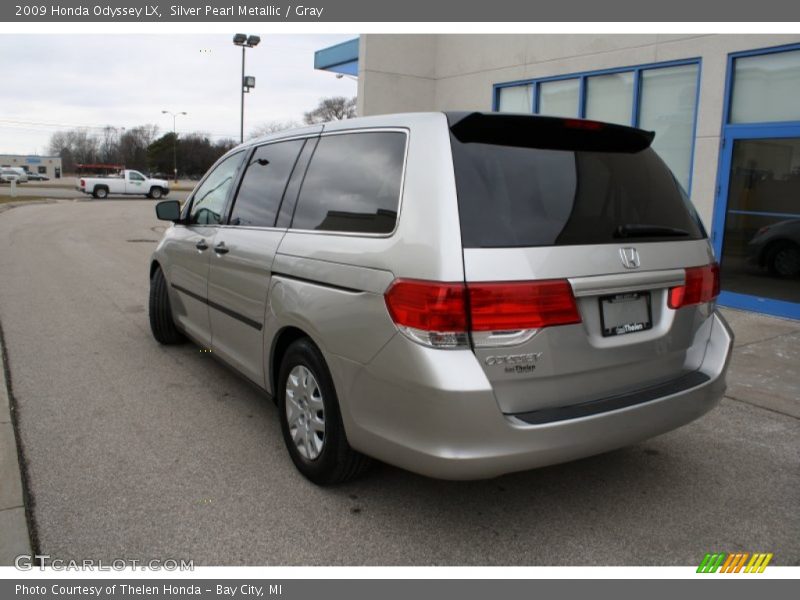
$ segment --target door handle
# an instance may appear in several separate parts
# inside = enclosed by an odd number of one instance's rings
[[[218,254],[225,254],[229,252],[229,248],[227,248],[224,242],[219,242],[214,248],[214,252]]]
[[[202,239],[197,242],[196,243],[195,245],[198,250],[203,251],[207,249],[208,247],[207,242],[206,244],[205,240]]]

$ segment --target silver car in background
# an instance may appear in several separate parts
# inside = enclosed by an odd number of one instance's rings
[[[652,132],[584,120],[486,113],[419,113],[360,118],[278,133],[237,147],[213,166],[182,207],[173,200],[157,204],[158,217],[173,222],[151,258],[150,322],[155,339],[168,345],[189,338],[265,390],[277,402],[283,434],[292,461],[307,478],[322,485],[345,481],[365,471],[372,457],[424,475],[449,479],[485,478],[580,458],[631,444],[686,424],[712,409],[722,397],[733,335],[715,307],[720,275],[703,227],[676,179],[651,148]]]

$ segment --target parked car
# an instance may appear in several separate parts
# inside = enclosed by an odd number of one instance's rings
[[[28,172],[27,175],[29,180],[32,181],[49,181],[50,178],[45,174],[41,174],[37,172]]]
[[[783,277],[791,277],[800,275],[800,219],[793,219],[777,222],[768,226],[762,227],[748,243],[748,260],[752,263],[767,269],[771,274]]]
[[[0,168],[0,183],[10,183],[13,181],[21,183],[20,178],[20,174],[15,170],[11,168]]]
[[[125,169],[118,176],[100,177],[79,177],[78,190],[84,193],[89,194],[96,198],[103,199],[111,195],[144,195],[151,198],[158,199],[169,194],[169,185],[166,180],[148,178],[138,171]]]
[[[330,484],[356,477],[375,458],[424,475],[449,479],[484,478],[580,458],[634,443],[684,425],[712,409],[722,397],[733,335],[715,306],[720,275],[702,224],[673,176],[651,147],[652,132],[584,120],[483,113],[421,113],[361,118],[278,133],[234,148],[214,165],[183,204],[168,200],[155,205],[158,218],[172,222],[151,258],[149,311],[152,334],[164,345],[191,339],[261,387],[277,401],[284,441],[295,466],[314,483]]]
[[[17,176],[16,181],[19,183],[26,183],[28,180],[28,173],[23,169],[19,167],[2,167],[2,170],[7,172],[8,177],[14,172]]]

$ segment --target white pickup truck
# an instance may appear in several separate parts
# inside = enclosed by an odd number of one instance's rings
[[[86,194],[90,194],[96,198],[102,199],[112,195],[144,195],[154,199],[158,199],[169,194],[169,184],[166,180],[148,178],[138,171],[125,169],[118,176],[100,177],[81,177],[79,181],[78,190]]]

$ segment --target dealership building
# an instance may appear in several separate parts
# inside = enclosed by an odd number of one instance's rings
[[[358,78],[358,113],[363,116],[395,112],[453,110],[498,111],[593,119],[640,127],[657,133],[652,145],[686,189],[705,224],[723,270],[720,304],[800,320],[800,35],[398,35],[370,34],[317,52],[314,67]]]
[[[37,173],[46,176],[51,179],[57,179],[62,177],[62,159],[57,156],[19,155],[0,154],[0,167],[20,167],[29,173]]]

